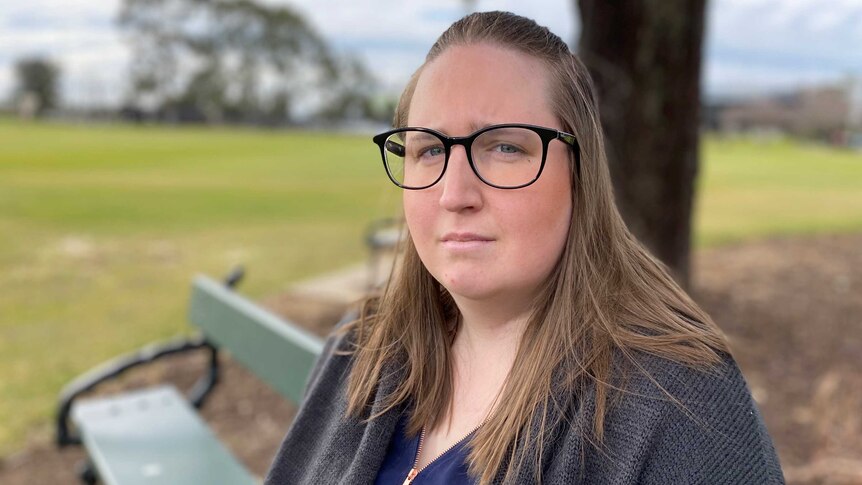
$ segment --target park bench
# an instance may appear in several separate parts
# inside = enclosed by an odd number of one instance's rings
[[[219,353],[225,349],[240,363],[289,400],[299,404],[307,377],[323,346],[322,340],[232,291],[242,276],[242,270],[236,270],[222,284],[202,275],[194,278],[188,318],[200,335],[148,347],[138,352],[115,359],[73,381],[62,391],[57,416],[57,442],[59,446],[84,444],[90,461],[78,472],[84,483],[132,484],[252,484],[260,482],[223,445],[194,409],[201,407],[219,379]],[[84,398],[85,393],[131,369],[171,355],[191,351],[208,351],[208,367],[186,397],[169,385],[132,391],[117,396]]]

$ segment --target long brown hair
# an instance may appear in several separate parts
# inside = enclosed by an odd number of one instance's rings
[[[502,471],[510,481],[526,459],[540,465],[544,443],[558,422],[547,422],[550,410],[568,405],[554,397],[581,395],[589,388],[595,396],[595,413],[585,439],[599,445],[603,438],[604,419],[615,392],[622,389],[623,369],[639,369],[634,357],[640,351],[703,369],[720,362],[722,353],[728,352],[725,339],[710,317],[675,283],[666,270],[628,231],[615,206],[595,94],[587,69],[559,37],[528,19],[503,11],[472,14],[453,24],[433,45],[423,67],[451,46],[489,43],[542,60],[550,80],[550,104],[564,130],[575,134],[580,145],[580,171],[575,171],[575,153],[571,154],[572,212],[568,238],[560,260],[535,301],[514,362],[491,416],[470,441],[469,469],[484,485]],[[399,384],[384,398],[384,412],[404,403],[412,404],[407,433],[414,434],[442,419],[452,402],[450,347],[458,310],[452,298],[424,267],[409,237],[403,244],[400,269],[395,272],[380,297],[369,300],[360,319],[344,329],[355,332],[355,345],[348,392],[349,412],[360,416],[373,399],[383,372],[399,372]],[[411,79],[400,100],[394,121],[396,127],[404,127],[421,66]],[[624,367],[617,365],[620,358],[635,365]]]

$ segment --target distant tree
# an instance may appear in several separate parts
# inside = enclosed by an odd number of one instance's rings
[[[706,0],[637,0],[631,1],[577,0],[582,28],[578,51],[595,80],[600,100],[600,108],[618,206],[629,227],[672,271],[679,282],[688,285],[693,197],[698,164],[701,53]]]
[[[133,48],[131,105],[144,108],[161,108],[177,118],[197,121],[258,122],[276,123],[287,121],[294,101],[307,96],[313,91],[324,91],[323,97],[334,99],[346,92],[341,68],[344,63],[331,52],[325,42],[301,16],[289,7],[264,5],[250,0],[123,0],[118,24],[128,32]]]
[[[394,113],[394,106],[385,99],[381,101],[376,95],[378,84],[376,80],[361,62],[353,58],[347,58],[339,62],[336,76],[329,79],[326,98],[318,115],[321,119],[331,121],[349,119],[367,119],[390,123]]]
[[[32,102],[33,115],[39,116],[58,106],[58,85],[60,72],[58,67],[50,61],[40,58],[25,58],[15,63],[15,72],[17,83],[13,96],[16,103],[25,103]]]

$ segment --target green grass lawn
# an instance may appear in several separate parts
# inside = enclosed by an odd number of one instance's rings
[[[106,359],[150,342],[187,331],[184,314],[191,276],[198,272],[219,276],[241,262],[249,272],[241,291],[253,297],[280,292],[292,282],[367,257],[361,241],[364,226],[371,220],[396,214],[401,193],[385,179],[377,149],[366,136],[225,129],[27,124],[0,119],[0,457],[22,446],[28,434],[47,434],[58,390],[74,376]],[[862,230],[862,155],[788,142],[755,143],[747,141],[709,140],[705,144],[695,236],[699,246],[780,234]]]
[[[367,137],[240,130],[24,124],[0,120],[0,452],[1,457],[22,444],[27,433],[46,433],[58,390],[80,372],[108,358],[154,340],[186,332],[185,310],[191,277],[198,271],[219,277],[241,262],[249,272],[240,290],[254,297],[279,292],[293,281],[365,258],[362,233],[369,220],[394,214],[401,194],[384,177],[377,149]]]
[[[771,235],[828,232],[845,232],[862,230],[862,153],[782,140],[757,142],[741,139],[707,139],[704,144],[695,221],[695,241],[698,246],[753,239]]]

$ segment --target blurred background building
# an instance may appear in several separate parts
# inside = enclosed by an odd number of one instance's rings
[[[725,134],[784,135],[820,141],[836,145],[862,148],[862,76],[848,76],[844,81],[803,88],[791,91],[765,95],[756,95],[743,100],[705,105],[703,121],[706,128]]]

